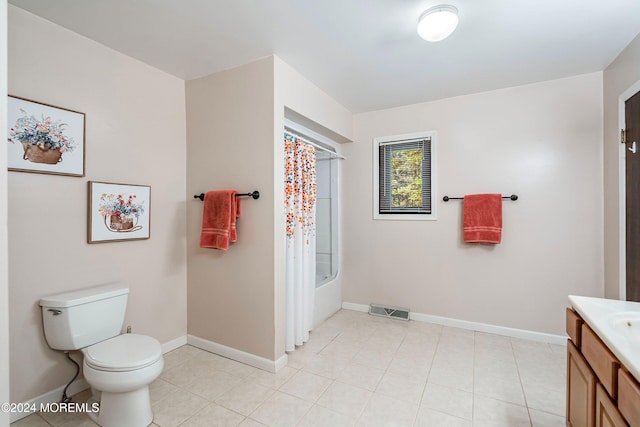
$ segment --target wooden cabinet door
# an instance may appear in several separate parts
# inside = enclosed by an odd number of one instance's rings
[[[620,369],[618,385],[619,389],[618,398],[618,407],[628,423],[632,427],[640,427],[640,384],[627,372]]]
[[[595,427],[626,427],[628,426],[621,414],[601,384],[597,384],[596,397],[596,416]]]
[[[567,413],[566,415],[568,427],[595,427],[595,399],[597,378],[582,356],[572,342],[568,339],[567,348]]]

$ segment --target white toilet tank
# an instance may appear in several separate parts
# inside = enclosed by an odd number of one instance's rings
[[[77,350],[119,335],[124,321],[129,289],[120,282],[48,296],[41,299],[40,303],[42,310],[45,337],[50,347],[57,350]]]

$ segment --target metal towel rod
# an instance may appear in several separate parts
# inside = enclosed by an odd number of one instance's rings
[[[257,190],[250,193],[240,193],[236,194],[237,197],[242,196],[248,196],[253,198],[254,199],[258,199],[260,196],[259,190],[258,192]],[[198,194],[200,195],[196,195],[192,196],[196,199],[200,199],[202,201],[204,200],[205,194],[203,193]]]
[[[449,201],[450,200],[462,200],[465,198],[463,197],[453,197],[445,196],[441,199],[445,202]],[[513,194],[509,196],[502,196],[502,199],[509,199],[513,201],[514,201],[518,200],[518,196],[514,194]]]

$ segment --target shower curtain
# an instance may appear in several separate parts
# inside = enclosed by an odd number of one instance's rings
[[[316,148],[285,132],[284,140],[285,154],[285,209],[286,231],[286,351],[291,351],[308,340],[313,318],[316,262],[315,256],[316,172]]]

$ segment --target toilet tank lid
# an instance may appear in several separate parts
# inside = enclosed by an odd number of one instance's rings
[[[61,308],[79,305],[103,299],[110,298],[129,293],[129,288],[120,283],[111,283],[109,284],[57,294],[45,297],[40,300],[40,305],[44,307],[56,307]]]

